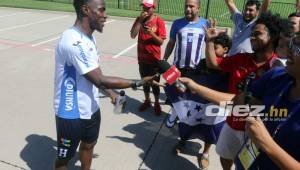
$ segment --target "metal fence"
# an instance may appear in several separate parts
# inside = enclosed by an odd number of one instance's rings
[[[224,1],[225,0],[201,0],[201,5],[200,16],[208,18],[209,17],[217,19],[219,24],[222,25],[230,26],[231,24],[230,18],[230,14]],[[157,0],[157,10],[156,8],[157,13],[165,15],[176,16],[180,17],[184,15],[184,0]],[[106,4],[108,8],[123,9],[130,10],[134,10],[136,11],[141,10],[140,0],[106,0]],[[295,5],[292,3],[276,2],[272,2],[269,9],[275,13],[279,13],[282,17],[287,17],[289,13],[295,12]],[[238,9],[242,10],[247,0],[235,0],[236,6],[237,4]],[[72,3],[73,0],[43,0],[46,1],[51,1],[68,3]]]
[[[216,18],[221,25],[231,25],[230,14],[224,1],[222,0],[201,0],[201,5],[200,16],[208,18],[209,17]],[[179,16],[184,16],[184,0],[158,0],[157,11],[158,13],[166,15]],[[122,9],[135,10],[139,10],[141,9],[139,0],[106,0],[108,7]],[[275,13],[279,13],[281,16],[286,17],[291,13],[295,11],[295,4],[291,3],[276,2],[272,2],[269,9]],[[238,9],[242,10],[247,0],[235,0],[236,6],[237,4]]]

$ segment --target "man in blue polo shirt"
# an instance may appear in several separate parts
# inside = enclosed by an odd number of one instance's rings
[[[248,0],[245,6],[245,8],[243,14],[239,11],[234,2],[234,0],[225,0],[225,2],[231,14],[231,19],[233,22],[235,26],[234,28],[234,32],[232,38],[232,47],[229,52],[227,56],[231,56],[238,53],[251,53],[253,52],[251,47],[250,40],[250,36],[252,29],[259,14],[263,12],[266,12],[271,1],[272,0],[264,0],[262,5],[261,7],[261,3],[257,0]]]

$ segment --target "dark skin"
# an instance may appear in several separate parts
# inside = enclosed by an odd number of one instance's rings
[[[81,11],[82,15],[76,19],[74,26],[89,37],[92,37],[93,32],[96,30],[99,32],[102,32],[107,16],[105,10],[105,4],[104,0],[91,0],[86,4],[81,6]],[[104,75],[99,67],[83,75],[89,81],[99,88],[104,89],[119,89],[128,88],[132,87],[133,80],[125,79],[117,77],[108,76]],[[93,151],[96,141],[91,143],[87,143],[82,140],[79,147],[79,156],[81,163],[81,170],[89,170],[91,166]],[[58,158],[55,162],[55,170],[67,170],[67,165],[70,160],[58,160]],[[142,80],[147,81],[151,81],[154,77],[146,77]],[[110,90],[105,90],[111,95],[112,91]]]
[[[273,42],[274,41],[270,38],[268,28],[263,24],[257,24],[253,29],[250,39],[251,41],[252,48],[254,52],[254,60],[257,66],[260,66],[264,64],[270,58],[271,58],[274,51]],[[213,69],[217,69],[220,70],[219,64],[217,62],[214,47],[214,43],[213,41],[216,36],[220,33],[216,29],[216,21],[214,20],[210,20],[211,24],[210,28],[206,29],[206,62],[208,67]]]

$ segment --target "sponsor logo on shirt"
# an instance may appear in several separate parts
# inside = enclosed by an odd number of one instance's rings
[[[71,77],[67,78],[64,82],[64,85],[66,90],[65,91],[66,100],[65,105],[65,109],[66,111],[70,111],[73,110],[74,102],[74,96],[75,80],[72,78]]]
[[[83,49],[81,45],[81,43],[82,42],[78,41],[72,45],[77,47],[78,47],[78,48],[80,52],[80,55],[81,59],[80,57],[81,60],[80,61],[84,63],[86,67],[89,67],[89,64],[87,58]]]

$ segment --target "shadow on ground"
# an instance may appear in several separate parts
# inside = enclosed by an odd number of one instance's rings
[[[53,167],[56,156],[57,149],[56,148],[56,141],[47,136],[45,136],[34,134],[32,134],[26,137],[27,144],[23,149],[20,154],[21,158],[26,162],[28,167],[32,170],[53,170]],[[78,155],[76,152],[76,156],[69,163],[69,169],[72,170],[79,170],[80,168],[81,167],[75,165],[75,162],[79,161],[78,160]]]
[[[193,170],[198,168],[194,163],[187,159],[181,156],[176,155],[173,150],[178,141],[178,132],[177,127],[172,129],[167,129],[163,123],[166,118],[166,113],[164,113],[158,117],[152,114],[153,109],[151,108],[144,112],[140,113],[137,109],[141,102],[133,98],[128,97],[127,100],[128,104],[125,111],[135,114],[140,117],[144,119],[144,122],[136,124],[131,124],[124,127],[123,130],[135,135],[133,138],[129,138],[120,136],[106,136],[109,138],[117,139],[125,142],[134,144],[138,148],[142,149],[144,151],[139,156],[144,161],[139,164],[139,169],[167,170],[180,170],[184,169]],[[199,143],[191,142],[187,142],[187,147],[183,154],[193,156],[197,156],[201,146]]]

